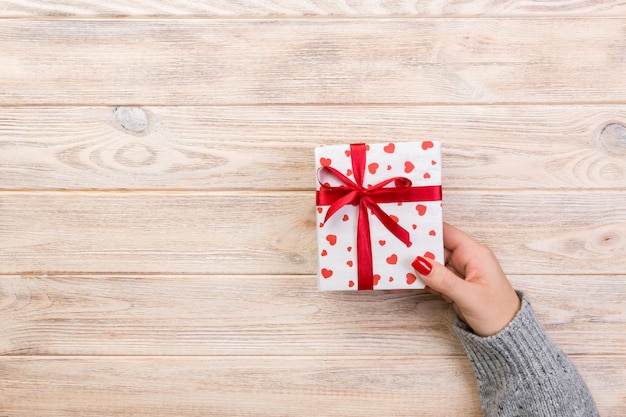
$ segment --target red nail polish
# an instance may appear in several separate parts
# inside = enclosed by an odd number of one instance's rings
[[[424,275],[428,275],[431,273],[432,269],[432,265],[424,258],[420,256],[417,256],[415,260],[412,262],[412,266],[421,274]]]

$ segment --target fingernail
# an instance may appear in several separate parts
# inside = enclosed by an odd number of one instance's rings
[[[424,258],[420,256],[417,256],[415,260],[412,262],[412,266],[421,274],[424,275],[428,275],[431,273],[432,269],[432,265]]]

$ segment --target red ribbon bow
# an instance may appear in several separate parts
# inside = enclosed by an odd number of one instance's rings
[[[316,194],[316,205],[321,206],[330,206],[325,216],[324,223],[341,208],[349,204],[359,206],[357,226],[357,246],[358,290],[372,290],[374,284],[372,255],[368,209],[375,215],[388,230],[408,247],[412,245],[408,231],[402,227],[380,208],[379,203],[426,201],[436,201],[441,200],[441,186],[427,186],[413,187],[411,181],[404,177],[393,177],[367,188],[363,186],[363,179],[366,163],[366,144],[350,144],[350,150],[352,169],[355,181],[351,180],[336,169],[329,166],[323,167],[320,171],[327,170],[340,180],[344,185],[332,186],[322,182],[320,189]],[[387,186],[393,183],[391,187]]]

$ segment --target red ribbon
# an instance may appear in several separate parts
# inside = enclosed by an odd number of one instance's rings
[[[326,183],[321,183],[320,189],[316,194],[316,205],[321,206],[330,206],[325,216],[324,223],[340,209],[346,205],[359,205],[359,210],[357,224],[357,250],[358,290],[372,290],[374,284],[372,255],[368,209],[375,215],[388,230],[408,247],[412,245],[409,233],[380,208],[379,203],[427,201],[438,201],[442,199],[441,186],[427,186],[413,187],[411,181],[404,177],[393,177],[367,188],[363,186],[363,180],[366,163],[366,144],[350,144],[350,151],[354,181],[350,179],[334,168],[329,166],[321,168],[320,171],[327,170],[340,180],[345,185],[331,186]]]

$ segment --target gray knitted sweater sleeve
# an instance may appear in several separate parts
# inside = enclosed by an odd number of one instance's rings
[[[483,415],[503,417],[516,416],[566,416],[570,417],[583,416],[599,416],[590,392],[573,364],[565,354],[550,341],[538,322],[525,294],[518,292],[522,303],[520,311],[506,328],[497,334],[489,337],[481,337],[473,333],[469,327],[459,320],[455,323],[454,329],[467,352],[476,374]]]

